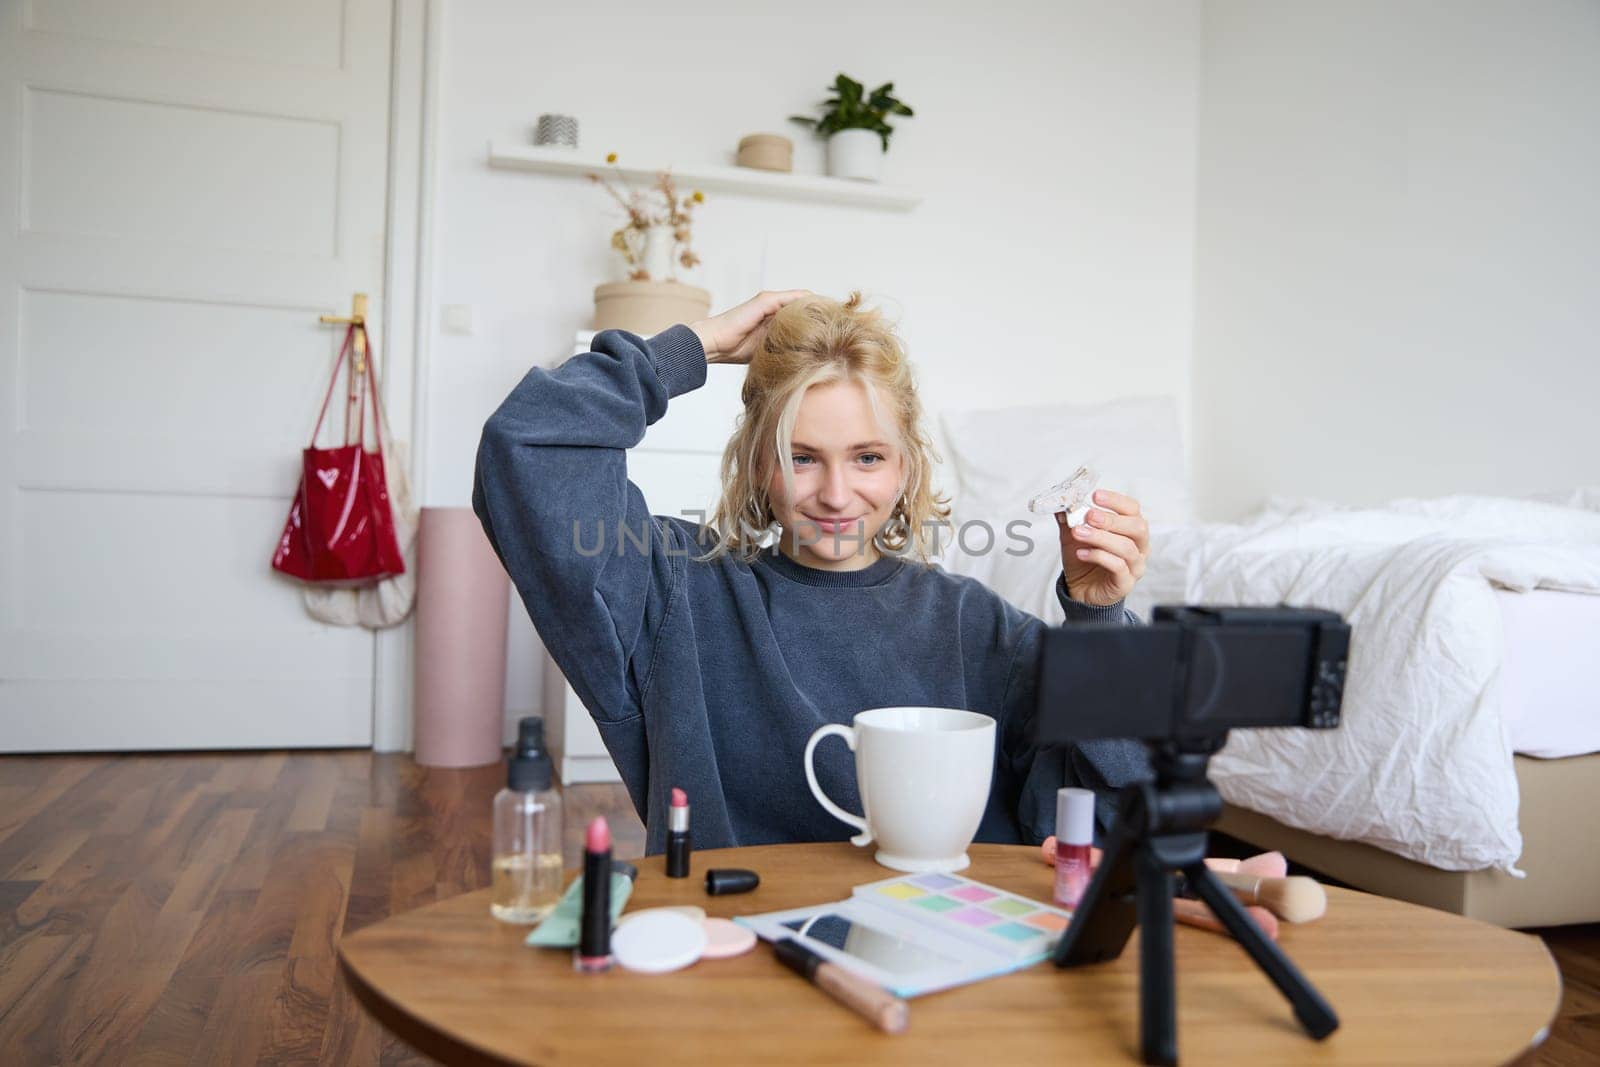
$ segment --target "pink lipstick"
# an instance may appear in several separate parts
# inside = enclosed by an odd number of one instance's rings
[[[581,973],[605,972],[612,964],[610,945],[611,908],[610,899],[611,867],[611,837],[605,817],[596,817],[587,828],[585,846],[582,906],[579,944],[574,957],[574,968]]]
[[[671,792],[671,805],[669,811],[669,827],[666,846],[666,873],[669,878],[684,878],[689,875],[691,844],[689,819],[690,811],[686,794],[681,788],[673,788]]]

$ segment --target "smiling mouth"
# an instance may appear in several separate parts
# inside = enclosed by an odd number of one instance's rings
[[[828,531],[835,531],[855,524],[860,521],[861,516],[829,519],[807,515],[806,518]]]

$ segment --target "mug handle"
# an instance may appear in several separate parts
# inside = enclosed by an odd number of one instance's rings
[[[873,835],[865,819],[845,811],[829,799],[823,792],[818,782],[814,767],[814,752],[820,740],[835,733],[843,738],[852,753],[856,747],[856,734],[851,726],[839,724],[827,724],[814,731],[807,743],[804,756],[805,771],[810,789],[817,800],[829,814],[862,832],[850,839],[855,846],[865,846],[872,843]]]

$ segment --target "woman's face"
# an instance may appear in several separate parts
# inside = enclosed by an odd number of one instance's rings
[[[780,471],[775,464],[768,490],[776,518],[783,528],[779,549],[801,564],[827,570],[854,570],[866,567],[878,557],[872,539],[890,519],[900,492],[903,458],[897,445],[876,422],[863,385],[852,382],[839,382],[809,387],[802,400],[792,434],[794,497],[787,496]]]

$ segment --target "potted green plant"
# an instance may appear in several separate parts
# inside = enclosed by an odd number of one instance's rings
[[[893,82],[885,83],[867,95],[862,84],[841,73],[836,76],[830,96],[817,106],[823,110],[820,118],[796,115],[791,120],[813,129],[817,135],[828,139],[828,172],[831,176],[876,182],[880,178],[883,156],[886,152],[893,129],[886,119],[891,115],[911,117],[914,111],[893,96]]]

